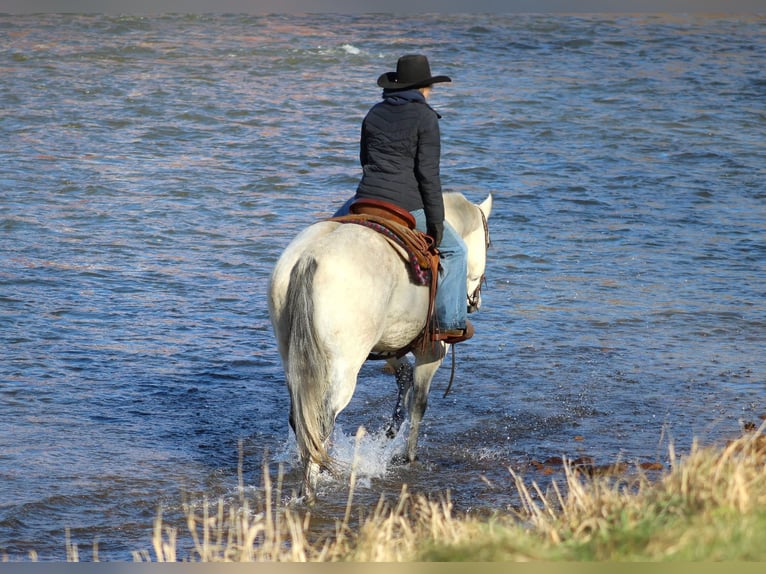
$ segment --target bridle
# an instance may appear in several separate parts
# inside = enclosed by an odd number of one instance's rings
[[[468,295],[468,305],[469,309],[478,309],[481,294],[482,284],[487,285],[485,274],[483,273],[476,288],[472,293]],[[479,210],[482,220],[485,238],[485,262],[486,260],[486,255],[491,244],[489,229],[487,219],[483,211]]]

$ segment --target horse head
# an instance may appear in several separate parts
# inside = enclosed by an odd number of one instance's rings
[[[480,204],[474,204],[469,201],[460,193],[453,192],[444,194],[446,218],[461,236],[466,244],[468,252],[468,271],[467,275],[468,313],[476,312],[481,307],[481,290],[482,284],[485,280],[485,273],[487,253],[490,243],[489,229],[487,221],[492,210],[493,198],[491,194]]]

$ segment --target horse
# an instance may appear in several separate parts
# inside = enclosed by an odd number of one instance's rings
[[[410,462],[415,462],[419,429],[426,408],[429,389],[434,375],[444,359],[448,345],[438,341],[427,341],[410,349],[415,360],[414,367],[401,351],[420,335],[426,326],[429,304],[429,287],[412,281],[408,264],[381,233],[363,225],[339,223],[330,219],[314,223],[298,234],[281,254],[270,276],[268,301],[270,316],[291,398],[289,423],[294,432],[302,467],[302,495],[309,503],[314,501],[318,476],[322,469],[333,472],[338,470],[328,453],[328,441],[338,415],[351,401],[362,365],[371,357],[385,358],[397,376],[398,394],[389,436],[395,436],[403,422],[402,405],[408,410],[410,425],[405,454]],[[466,286],[468,312],[479,310],[489,239],[488,221],[493,201],[491,193],[481,204],[473,204],[460,193],[444,193],[445,218],[465,241],[468,251]]]

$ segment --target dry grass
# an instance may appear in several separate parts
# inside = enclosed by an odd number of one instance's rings
[[[603,475],[595,477],[586,476],[571,464],[565,464],[566,492],[564,496],[554,482],[552,493],[542,494],[535,483],[528,489],[521,477],[511,471],[523,502],[522,517],[531,521],[536,531],[543,533],[555,542],[561,542],[565,536],[591,537],[609,528],[616,516],[623,522],[638,522],[650,512],[655,516],[670,515],[689,516],[716,510],[727,509],[744,514],[766,508],[766,437],[761,433],[752,433],[730,443],[723,449],[701,447],[695,442],[688,456],[677,458],[672,445],[670,449],[671,470],[653,482],[642,471],[631,477]]]
[[[723,559],[766,560],[766,439],[761,428],[721,448],[704,448],[695,444],[688,456],[680,457],[670,448],[671,468],[652,480],[640,468],[628,473],[590,475],[565,460],[562,485],[555,482],[545,492],[534,482],[529,483],[511,470],[521,501],[521,508],[482,520],[454,514],[449,496],[429,497],[411,494],[405,485],[395,503],[382,500],[359,521],[359,527],[351,527],[355,475],[353,471],[345,516],[337,522],[334,533],[317,538],[311,531],[311,510],[277,503],[281,498],[281,477],[274,486],[267,470],[263,475],[263,499],[256,509],[244,496],[234,505],[204,503],[201,509],[186,506],[187,525],[195,549],[181,559],[197,561],[348,561],[361,562],[538,560],[716,560]],[[154,530],[154,555],[145,552],[135,555],[140,560],[177,561],[177,530],[164,525],[159,515]]]
[[[671,469],[652,481],[639,467],[632,475],[623,473],[590,475],[568,462],[564,463],[565,484],[560,488],[556,482],[545,494],[534,481],[528,486],[521,476],[511,471],[522,502],[516,518],[529,525],[528,533],[534,542],[524,541],[524,547],[534,547],[533,556],[546,559],[655,560],[691,559],[696,560],[746,559],[766,559],[766,438],[762,429],[749,433],[721,448],[704,448],[695,443],[688,456],[677,458],[672,446],[670,450]],[[508,557],[508,543],[496,545],[492,550],[496,559]],[[447,558],[450,552],[442,544],[442,552],[431,557]]]
[[[462,523],[452,516],[452,505],[448,496],[432,501],[422,496],[411,496],[405,484],[396,503],[391,506],[383,497],[367,517],[362,516],[356,532],[352,526],[353,500],[356,476],[354,459],[349,480],[349,492],[343,519],[336,522],[334,533],[317,536],[311,532],[311,512],[308,508],[281,504],[283,487],[281,471],[275,485],[268,470],[268,465],[264,464],[261,502],[254,507],[244,494],[240,461],[240,497],[236,504],[226,505],[222,499],[214,505],[205,500],[200,509],[188,503],[184,508],[186,523],[194,548],[187,560],[207,562],[336,562],[340,561],[389,562],[404,562],[416,559],[423,540],[459,541],[462,536]],[[146,551],[134,553],[135,561],[177,562],[178,529],[163,524],[161,512],[154,524],[153,547],[154,555]],[[357,436],[357,447],[362,437],[361,429]]]

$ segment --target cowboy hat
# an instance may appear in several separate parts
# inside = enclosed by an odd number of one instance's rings
[[[451,78],[447,76],[441,75],[432,77],[428,60],[424,55],[414,55],[404,55],[398,59],[396,72],[388,72],[381,75],[377,81],[377,85],[385,89],[399,90],[419,88],[442,82],[451,82]]]

